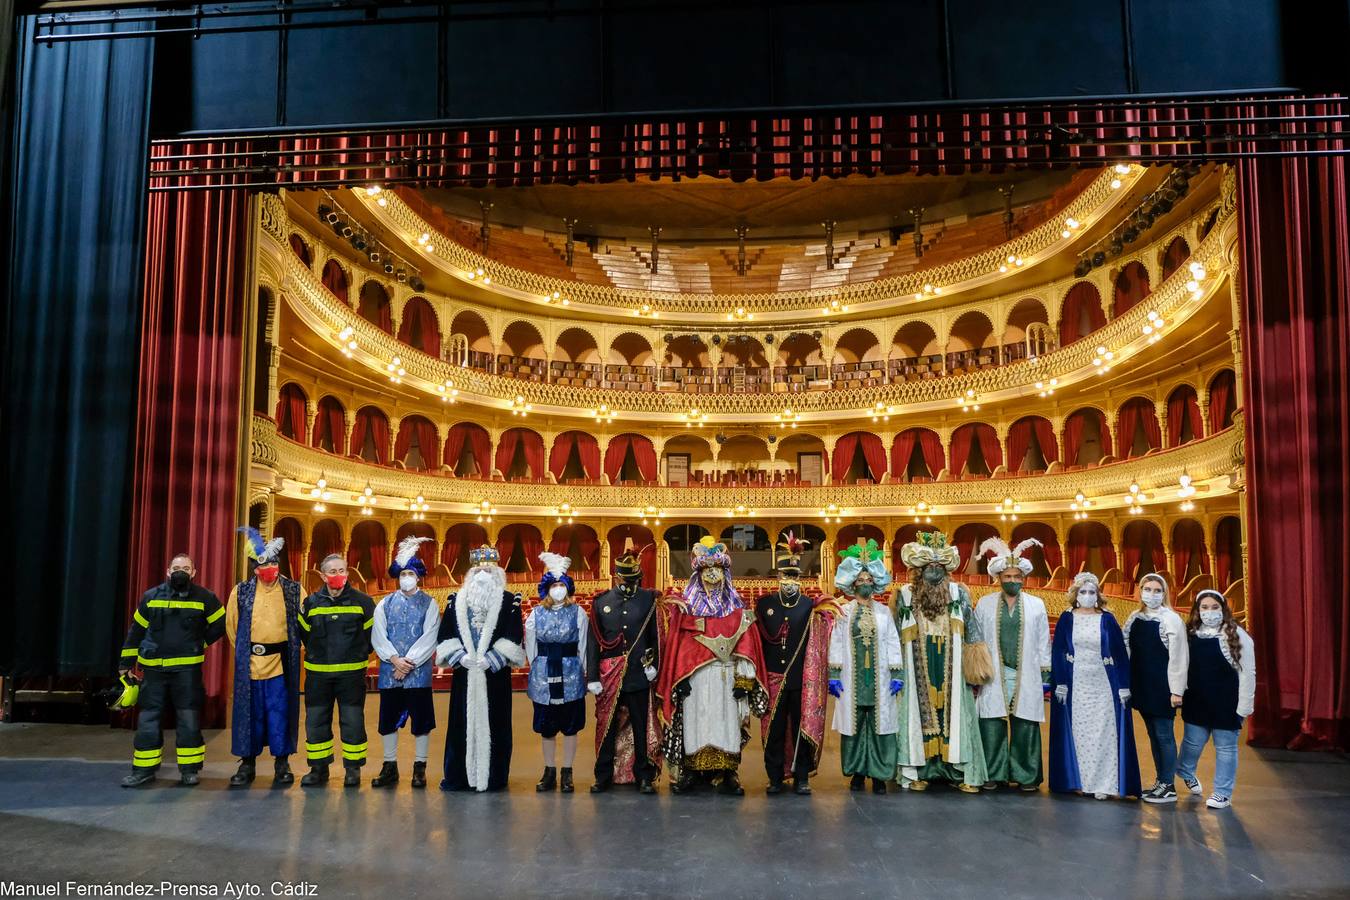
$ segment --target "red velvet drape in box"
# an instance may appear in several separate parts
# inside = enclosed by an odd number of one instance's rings
[[[881,478],[887,471],[884,447],[879,437],[869,432],[852,432],[839,438],[835,447],[832,472],[832,478],[835,483],[842,483],[848,472],[857,449],[860,445],[868,470],[867,477],[876,482],[880,482]]]
[[[1173,573],[1176,583],[1174,589],[1184,587],[1187,580],[1187,574],[1194,559],[1200,574],[1209,574],[1210,568],[1203,526],[1195,520],[1185,519],[1177,522],[1173,528],[1171,544],[1174,562]]]
[[[1147,271],[1143,264],[1137,261],[1132,261],[1123,267],[1115,280],[1113,301],[1114,309],[1113,315],[1117,317],[1135,306],[1149,294],[1149,287]]]
[[[284,517],[276,522],[272,536],[283,538],[285,542],[284,551],[279,560],[281,574],[294,580],[300,580],[304,567],[302,548],[303,542],[302,526],[294,517]]]
[[[549,455],[549,469],[558,480],[562,478],[573,447],[577,450],[578,458],[588,479],[598,482],[601,472],[600,457],[598,443],[594,436],[581,431],[567,431],[557,437]]]
[[[176,552],[189,552],[197,568],[196,581],[225,598],[235,576],[240,408],[245,308],[257,300],[249,295],[246,267],[250,222],[248,197],[244,191],[220,189],[151,194],[148,199],[145,280],[142,320],[135,451],[132,485],[128,574],[123,610],[128,621],[142,591],[165,580],[169,560]],[[210,647],[202,670],[205,687],[204,726],[218,728],[225,724],[228,647],[223,639]],[[156,157],[182,152],[231,152],[241,148],[236,142],[154,147],[151,168]]]
[[[1180,268],[1190,255],[1190,250],[1184,238],[1177,235],[1168,245],[1164,252],[1162,263],[1162,279],[1164,280]]]
[[[1051,573],[1062,564],[1062,556],[1059,541],[1055,531],[1050,525],[1037,522],[1022,522],[1014,528],[1008,543],[1014,547],[1028,538],[1035,538],[1041,541],[1043,546],[1039,548],[1034,547],[1024,553],[1035,562],[1039,554],[1042,558],[1047,572]]]
[[[446,440],[443,446],[442,461],[453,470],[457,467],[467,443],[478,469],[480,477],[486,478],[490,476],[491,470],[490,437],[482,427],[472,423],[463,422],[455,424],[448,432]]]
[[[1225,370],[1213,379],[1209,388],[1209,414],[1211,429],[1211,433],[1221,430],[1231,424],[1228,407],[1235,388],[1235,377],[1232,370]]]
[[[404,306],[398,334],[398,339],[436,358],[440,357],[441,343],[435,311],[427,300],[421,297],[413,297]]]
[[[284,385],[279,393],[275,418],[279,432],[301,443],[305,443],[307,439],[306,423],[307,415],[307,399],[298,386],[289,383]],[[289,427],[283,428],[283,423]]]
[[[531,479],[539,479],[543,477],[544,468],[543,464],[544,458],[542,437],[532,430],[524,428],[513,428],[504,432],[496,450],[495,461],[495,468],[505,476],[515,457],[518,446],[523,446],[522,450],[527,470],[525,477]]]
[[[423,462],[422,469],[434,468],[440,456],[435,427],[430,421],[420,416],[408,416],[401,421],[395,441],[394,458],[407,465],[407,458],[416,435],[418,448]]]
[[[931,476],[936,479],[944,467],[944,453],[939,434],[926,428],[919,431],[919,441],[922,454]]]
[[[1047,420],[1038,416],[1029,416],[1018,420],[1009,428],[1008,441],[1007,467],[1009,472],[1022,472],[1025,468],[1025,458],[1032,445],[1033,434],[1047,465],[1058,458],[1052,424]]]
[[[333,397],[323,397],[319,403],[313,433],[313,447],[320,448],[324,437],[328,438],[332,446],[332,453],[343,456],[346,452],[346,437],[345,410]]]
[[[367,406],[359,409],[356,414],[352,431],[350,454],[361,456],[366,444],[367,433],[369,432],[375,455],[375,462],[386,465],[389,461],[389,423],[383,412],[373,407]]]
[[[842,436],[837,439],[833,452],[833,461],[831,471],[832,481],[837,484],[842,483],[850,467],[860,436],[856,431]]]
[[[894,479],[900,481],[907,480],[908,465],[918,438],[917,429],[907,429],[896,436],[892,446],[891,457],[891,471]]]
[[[1091,282],[1081,281],[1072,286],[1066,295],[1061,311],[1059,323],[1060,346],[1063,347],[1105,326],[1105,317],[1097,289]]]
[[[982,456],[990,472],[1003,463],[1003,451],[993,427],[984,423],[969,423],[958,428],[953,432],[950,451],[951,457],[950,471],[954,475],[960,475],[969,459],[972,442],[978,441]]]
[[[657,464],[654,447],[646,437],[633,434],[621,434],[611,439],[604,456],[604,471],[612,483],[618,481],[628,450],[632,449],[635,462],[643,481],[654,482],[657,478]],[[583,445],[581,438],[577,438],[579,450]]]
[[[336,260],[330,259],[326,263],[322,273],[322,283],[334,296],[345,304],[349,302],[348,284],[346,275]]]
[[[461,523],[451,527],[447,530],[442,548],[441,559],[453,575],[461,576],[465,573],[460,563],[460,556],[466,547],[470,549],[480,547],[487,543],[487,533],[483,527],[475,523]]]
[[[1118,415],[1116,435],[1116,456],[1121,460],[1140,454],[1132,453],[1138,428],[1141,424],[1149,449],[1161,448],[1161,432],[1158,422],[1154,402],[1145,398],[1134,398],[1122,405]]]
[[[1151,571],[1166,571],[1167,559],[1161,533],[1157,525],[1150,521],[1136,520],[1126,525],[1122,537],[1122,569],[1127,578],[1137,581],[1140,574],[1140,563],[1147,559],[1151,565]]]
[[[1196,393],[1192,387],[1184,386],[1174,391],[1167,402],[1168,447],[1179,447],[1182,442],[1183,424],[1188,420],[1193,438],[1198,439],[1204,436],[1204,427]]]
[[[1238,162],[1244,353],[1243,407],[1246,411],[1248,470],[1249,625],[1256,645],[1257,697],[1249,732],[1253,743],[1305,749],[1350,747],[1350,609],[1343,583],[1350,515],[1350,442],[1341,439],[1350,416],[1350,189],[1345,156],[1322,156],[1246,159]],[[1273,126],[1285,130],[1313,127],[1334,132],[1334,140],[1307,140],[1307,149],[1344,152],[1344,104],[1340,102],[1308,101],[1289,105],[1282,114],[1310,113],[1325,117],[1314,126],[1286,122]]]
[[[1090,553],[1093,548],[1099,549],[1103,571],[1116,567],[1116,556],[1110,533],[1105,526],[1097,522],[1080,522],[1070,529],[1067,540],[1068,564],[1070,576],[1078,574],[1084,563],[1089,560]]]

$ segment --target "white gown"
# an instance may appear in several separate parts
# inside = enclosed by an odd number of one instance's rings
[[[1119,794],[1118,743],[1112,689],[1103,663],[1101,642],[1102,630],[1101,615],[1076,615],[1072,617],[1074,654],[1071,701],[1072,733],[1083,793],[1089,794],[1100,793],[1115,796]]]

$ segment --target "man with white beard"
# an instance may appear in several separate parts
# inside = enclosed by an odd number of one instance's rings
[[[525,664],[524,633],[520,594],[505,590],[505,576],[496,548],[486,545],[470,551],[470,568],[460,592],[451,595],[439,628],[436,662],[453,668],[442,791],[488,791],[506,788],[512,750],[511,667]]]

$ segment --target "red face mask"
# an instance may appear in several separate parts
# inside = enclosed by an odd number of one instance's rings
[[[255,571],[260,580],[269,585],[275,582],[279,573],[279,566],[274,565],[258,566]]]
[[[343,589],[347,583],[348,577],[346,574],[332,574],[324,576],[324,580],[329,588],[335,591],[339,591]]]

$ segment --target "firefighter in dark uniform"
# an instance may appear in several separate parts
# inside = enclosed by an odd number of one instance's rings
[[[205,753],[200,717],[205,695],[201,671],[206,647],[225,634],[225,611],[216,594],[192,582],[197,570],[187,554],[177,554],[170,562],[167,581],[146,591],[139,600],[121,652],[119,671],[123,676],[137,663],[144,672],[139,694],[139,718],[134,740],[133,772],[122,779],[122,787],[137,787],[153,781],[161,761],[163,744],[161,717],[166,706],[173,709],[176,720],[176,754],[182,785],[197,785]]]
[[[642,569],[639,556],[629,551],[614,562],[619,584],[593,598],[591,615],[592,639],[587,642],[586,677],[589,689],[596,697],[597,727],[597,756],[591,793],[607,791],[615,781],[616,739],[624,727],[632,727],[632,774],[640,793],[654,795],[657,766],[649,751],[649,730],[656,727],[652,687],[659,667],[658,648],[657,591],[641,588]]]
[[[348,584],[347,566],[341,554],[327,556],[319,566],[325,585],[304,600],[297,618],[305,651],[306,748],[310,771],[301,780],[302,787],[325,785],[329,776],[329,767],[335,758],[332,722],[333,702],[337,702],[345,787],[358,787],[367,749],[364,703],[368,660],[373,648],[371,639],[375,606],[373,599]]]

